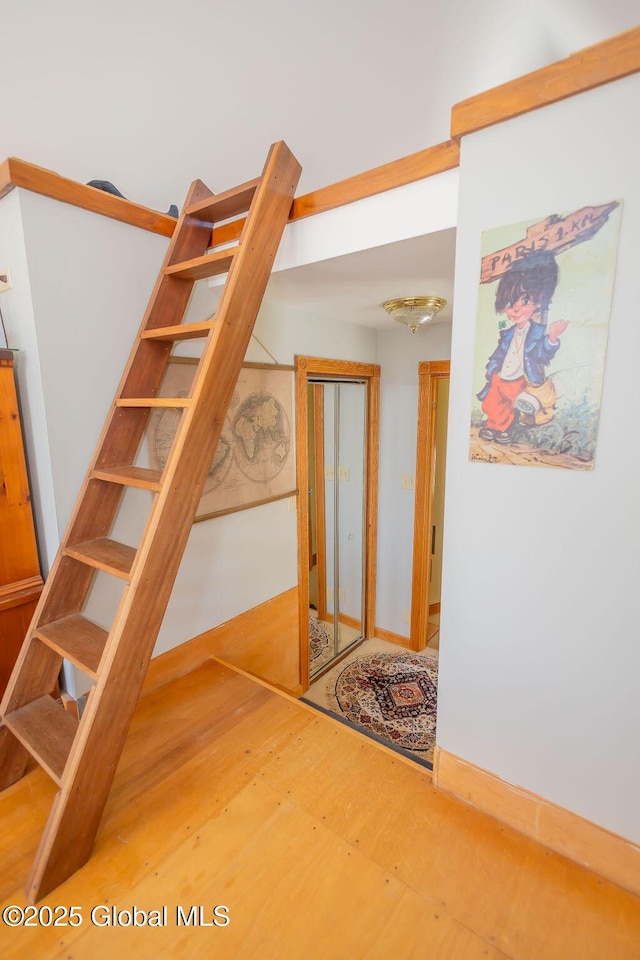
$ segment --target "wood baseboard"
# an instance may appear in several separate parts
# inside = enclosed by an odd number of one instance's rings
[[[384,640],[388,642],[396,644],[408,649],[413,650],[411,639],[390,631],[386,630],[382,628],[376,627],[374,633],[375,638]],[[427,626],[427,644],[439,631],[439,625],[429,623]],[[419,652],[424,652],[425,648]]]
[[[538,796],[531,792],[502,780],[493,774],[437,747],[434,762],[434,785],[546,846],[635,894],[640,896],[640,846]]]
[[[293,588],[211,629],[155,658],[150,662],[142,693],[147,693],[193,670],[211,657],[219,658],[295,696],[302,693],[299,676],[298,604],[298,587]]]
[[[208,631],[153,658],[150,662],[142,689],[142,694],[148,694],[159,687],[191,672],[211,657],[208,639]]]
[[[411,643],[410,638],[406,637],[379,627],[375,627],[374,632],[374,637],[406,648],[411,649]]]

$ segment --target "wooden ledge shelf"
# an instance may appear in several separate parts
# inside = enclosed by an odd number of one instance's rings
[[[9,157],[0,167],[0,198],[16,186],[40,194],[167,237],[171,237],[177,222],[175,218],[111,194],[99,189],[61,176],[54,172],[17,158]]]
[[[636,27],[571,55],[566,58],[456,104],[452,109],[451,122],[451,136],[455,139],[504,121],[640,71],[640,27]]]

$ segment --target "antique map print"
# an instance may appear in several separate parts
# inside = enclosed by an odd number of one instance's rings
[[[296,489],[295,464],[292,435],[293,377],[291,368],[246,365],[241,370],[205,483],[194,521],[198,521],[293,495]],[[174,407],[156,411],[151,416],[147,433],[150,465],[161,469],[166,462],[180,418],[180,411]],[[175,358],[169,362],[161,393],[166,396],[187,396],[196,367],[187,358]]]

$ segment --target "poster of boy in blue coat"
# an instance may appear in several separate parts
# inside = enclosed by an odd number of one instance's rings
[[[486,231],[483,236],[470,441],[470,460],[579,469],[593,468],[610,308],[613,288],[621,203],[615,201],[596,207],[584,207],[569,214],[548,216],[542,220]]]

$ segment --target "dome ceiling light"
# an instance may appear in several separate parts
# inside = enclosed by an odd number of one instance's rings
[[[405,325],[414,333],[420,327],[431,321],[434,317],[447,303],[445,299],[434,296],[420,296],[392,299],[383,303],[383,307],[396,321]]]

